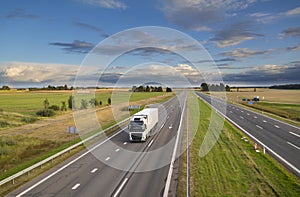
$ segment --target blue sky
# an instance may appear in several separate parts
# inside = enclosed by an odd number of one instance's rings
[[[69,84],[73,85],[80,65],[85,63],[88,52],[99,43],[113,35],[128,29],[145,26],[157,26],[175,29],[188,35],[199,42],[209,53],[220,73],[225,83],[231,85],[265,85],[295,83],[300,83],[300,0],[241,0],[163,0],[159,1],[123,0],[59,0],[47,1],[29,0],[25,1],[17,0],[2,0],[0,8],[0,85],[8,85],[14,87],[21,87]],[[166,51],[157,49],[139,50],[124,54],[110,65],[111,69],[106,69],[106,73],[102,74],[104,67],[99,66],[86,68],[85,76],[86,80],[92,76],[99,81],[99,85],[113,85],[127,73],[133,84],[138,83],[129,72],[138,72],[135,65],[140,64],[147,64],[147,72],[151,78],[158,73],[173,73],[167,69],[162,69],[164,64],[185,76],[194,85],[199,85],[204,79],[200,75],[206,75],[202,68],[198,68],[198,75],[194,74],[195,68],[172,52],[172,48],[166,48]],[[205,57],[201,57],[198,61],[208,61]],[[101,73],[104,80],[98,79]],[[157,39],[152,42],[163,42]],[[160,66],[161,71],[157,71]]]

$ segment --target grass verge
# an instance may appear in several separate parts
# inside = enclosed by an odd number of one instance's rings
[[[211,114],[215,112],[201,100],[199,100],[200,116],[198,130],[194,138],[190,147],[190,188],[191,196],[299,196],[300,188],[300,179],[289,172],[271,156],[254,152],[253,143],[240,140],[245,135],[232,125],[226,121],[217,142],[208,154],[202,157],[199,156],[199,151],[209,126]],[[187,172],[185,166],[181,166],[178,186],[178,196],[185,196],[186,192],[186,180],[185,176]],[[185,155],[181,155],[181,163],[186,162]]]

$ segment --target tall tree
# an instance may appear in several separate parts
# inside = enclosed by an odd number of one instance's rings
[[[230,92],[230,86],[228,85],[226,85],[225,88],[226,91],[229,92]]]
[[[68,102],[68,106],[71,110],[74,106],[74,109],[75,107],[74,103],[75,104],[74,98],[71,94],[71,96],[69,96]]]
[[[49,102],[47,98],[46,98],[43,103],[44,105],[44,109],[47,110],[48,110],[50,102],[49,104]]]
[[[204,91],[209,91],[208,84],[206,83],[202,83],[201,86],[201,90]]]

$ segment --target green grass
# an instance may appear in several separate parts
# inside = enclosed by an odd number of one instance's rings
[[[191,195],[194,196],[299,196],[300,188],[300,184],[299,179],[290,173],[273,158],[268,155],[260,153],[255,153],[252,142],[244,142],[241,138],[245,136],[241,132],[226,121],[217,142],[208,154],[203,157],[199,157],[199,151],[208,128],[212,111],[203,101],[199,100],[200,116],[198,131],[192,142],[191,149]],[[178,196],[185,196],[185,167],[180,169],[179,185],[184,185],[178,188]],[[185,163],[184,155],[181,160]]]
[[[73,93],[61,92],[17,92],[12,92],[6,91],[4,92],[0,91],[0,109],[6,112],[10,112],[19,113],[25,115],[35,115],[36,111],[43,109],[43,101],[47,98],[49,101],[50,105],[56,105],[61,106],[61,102],[64,101],[67,103],[69,97]],[[119,92],[116,92],[114,96],[109,93],[104,93],[98,92],[95,96],[98,101],[102,100],[102,105],[107,105],[107,101],[109,97],[112,97],[112,103],[117,103],[127,101],[132,101],[136,101],[145,99],[157,96],[167,94],[164,92],[149,92],[151,93],[137,92],[132,93],[130,92],[123,91]],[[89,101],[95,95],[91,94],[81,94],[79,93],[74,96],[78,96],[77,102],[83,98]]]
[[[68,106],[68,100],[72,93],[72,92],[50,92],[27,92],[5,91],[0,91],[0,130],[3,130],[12,127],[20,126],[25,124],[32,123],[41,118],[35,114],[36,112],[44,108],[43,102],[47,98],[50,106],[53,105],[61,106],[64,100]],[[94,95],[93,92],[88,94],[84,93],[75,93],[75,104],[76,108],[81,108],[81,99],[85,99],[88,103],[90,105],[89,101],[94,97],[95,97],[98,103],[101,101],[103,106],[108,106],[108,98],[112,98],[112,104],[116,104],[122,102],[137,101],[166,94],[165,92],[154,92],[146,93],[123,91],[125,90],[119,91],[116,90],[113,94],[106,92],[98,92]],[[59,115],[65,112],[54,112]]]
[[[300,122],[300,104],[291,104],[277,103],[259,102],[258,103],[254,103],[253,105],[244,104],[246,105],[253,108],[267,112],[277,115],[281,117],[289,119]]]
[[[51,105],[56,105],[61,106],[61,102],[64,101],[68,102],[67,101],[67,100],[71,94],[69,93],[60,93],[56,92],[52,93],[28,92],[1,92],[0,90],[0,107],[3,111],[7,112],[11,112],[18,113],[25,115],[35,115],[36,111],[43,109],[43,102],[47,97]]]

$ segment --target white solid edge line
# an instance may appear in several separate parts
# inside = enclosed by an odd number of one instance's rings
[[[300,138],[300,135],[297,134],[292,132],[288,132],[291,134]]]
[[[63,166],[57,170],[41,180],[27,189],[22,192],[15,197],[19,197],[25,194],[36,187],[50,178],[58,173],[64,169],[77,161],[86,155],[100,146],[109,140],[123,131],[123,129],[108,138],[92,148],[78,157],[73,160],[67,164]]]
[[[152,139],[150,143],[149,142],[148,146],[149,148],[152,144],[154,140]]]
[[[299,150],[300,150],[300,147],[297,146],[287,141],[288,144],[294,147]]]
[[[129,178],[125,178],[124,180],[116,192],[113,196],[113,197],[117,197],[120,192],[124,186],[128,179]]]
[[[225,115],[224,114],[220,112],[221,116],[222,115],[229,121],[242,131],[250,137],[256,141],[260,144],[266,148],[264,149],[266,149],[273,154],[283,162],[294,170],[299,174],[300,174],[300,170],[293,165],[287,161],[274,151],[270,148],[264,144],[259,140],[252,135],[247,131],[240,126]],[[216,110],[218,110],[213,106],[211,105],[203,99],[203,98],[196,94],[196,95],[207,103],[213,108]]]
[[[80,183],[78,183],[72,187],[72,190],[76,190],[80,185]]]
[[[168,197],[169,190],[171,182],[171,178],[172,176],[174,163],[176,155],[178,143],[179,141],[179,136],[182,124],[183,116],[185,110],[186,100],[187,97],[185,97],[183,109],[181,115],[180,123],[178,129],[178,130],[174,147],[171,161],[168,173],[167,179],[164,190],[163,197]]]

